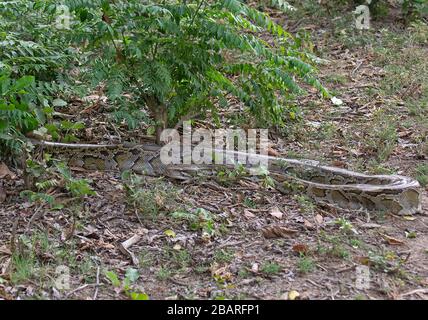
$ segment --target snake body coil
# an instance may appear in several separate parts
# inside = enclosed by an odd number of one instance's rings
[[[246,154],[235,151],[214,150],[215,153],[223,154],[229,160],[244,156],[252,160],[243,163],[254,163],[258,161],[268,164],[269,173],[275,182],[278,190],[282,191],[287,182],[293,181],[302,185],[307,195],[316,201],[330,204],[352,210],[382,211],[402,215],[409,215],[421,212],[421,195],[418,182],[411,178],[398,175],[368,175],[330,166],[323,166],[318,161],[290,159],[254,154]],[[90,170],[131,170],[137,173],[155,176],[164,176],[184,180],[188,179],[196,175],[213,176],[220,166],[215,164],[202,165],[194,164],[186,165],[182,164],[168,165],[163,164],[160,158],[160,146],[152,144],[134,145],[135,146],[116,145],[67,144],[50,142],[37,142],[38,145],[49,148],[52,153],[62,159],[67,161],[70,166],[81,167]]]

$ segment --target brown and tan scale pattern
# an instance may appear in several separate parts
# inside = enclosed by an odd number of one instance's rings
[[[412,178],[396,175],[368,175],[334,167],[324,166],[317,161],[280,158],[255,154],[245,154],[235,151],[212,150],[217,153],[221,153],[231,160],[243,155],[252,160],[244,163],[254,163],[256,159],[268,164],[269,173],[274,180],[279,191],[284,190],[283,186],[285,181],[293,181],[303,186],[307,195],[317,201],[331,204],[345,209],[356,210],[381,211],[402,215],[409,215],[421,212],[421,195],[418,182]],[[41,148],[49,148],[54,155],[67,161],[69,166],[80,167],[90,170],[115,170],[120,171],[131,170],[136,173],[154,176],[167,176],[175,179],[186,180],[200,175],[209,176],[215,176],[219,166],[214,164],[203,165],[191,164],[164,165],[160,160],[160,146],[149,144],[129,146],[123,145],[103,145],[67,144],[48,142],[36,142]],[[233,165],[226,165],[233,168]]]

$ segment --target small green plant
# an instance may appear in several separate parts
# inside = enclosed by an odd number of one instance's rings
[[[106,271],[105,274],[106,278],[107,278],[118,293],[122,292],[132,300],[149,300],[149,296],[147,294],[138,292],[132,291],[132,286],[136,281],[139,277],[138,270],[131,268],[127,268],[125,276],[122,282],[114,271]]]
[[[234,256],[234,252],[231,250],[226,250],[223,249],[215,251],[214,256],[214,260],[219,263],[229,263],[233,260]]]
[[[254,208],[253,209],[257,207],[257,204],[250,198],[249,197],[245,197],[243,201],[243,203],[246,207],[250,208]]]
[[[151,217],[154,219],[164,210],[173,205],[176,197],[176,193],[174,189],[166,185],[161,178],[150,182],[141,175],[137,175],[129,171],[122,172],[122,179],[127,197],[127,203],[132,209],[142,213],[145,216]]]
[[[248,174],[247,170],[244,165],[240,164],[238,164],[232,169],[230,169],[226,167],[217,171],[217,180],[222,184],[227,186],[243,177],[247,176]]]
[[[320,238],[327,242],[331,244],[330,246],[324,246],[320,241],[318,244],[317,248],[317,252],[320,254],[326,255],[343,259],[345,259],[349,258],[350,254],[348,250],[344,247],[342,243],[347,240],[342,240],[342,237],[346,236],[345,235],[339,236],[332,236],[327,234],[323,231],[321,232],[320,233]]]
[[[151,253],[147,250],[142,250],[139,255],[139,259],[140,267],[143,268],[147,268],[151,266],[154,261],[154,257],[152,253]]]
[[[238,276],[241,278],[246,278],[250,276],[250,273],[247,268],[243,267],[244,268],[240,268],[238,272]]]
[[[278,274],[282,269],[281,265],[275,262],[264,262],[261,267],[260,270],[262,272],[266,275],[268,276],[272,276]]]
[[[39,114],[33,106],[37,97],[29,93],[31,87],[35,81],[33,76],[24,76],[16,80],[11,78],[11,71],[1,68],[0,62],[0,149],[2,149],[0,157],[4,159],[7,157],[11,159],[21,154],[25,144],[24,139],[24,134],[37,128],[42,120],[38,116]]]
[[[394,150],[397,144],[398,140],[398,136],[396,126],[396,119],[392,116],[385,114],[384,110],[379,110],[374,113],[373,120],[373,125],[370,130],[371,131],[366,132],[367,138],[363,141],[366,145],[367,151],[374,154],[378,162],[382,162],[386,161]]]
[[[315,263],[312,258],[309,257],[303,254],[301,254],[297,264],[298,271],[303,274],[309,273],[313,271],[315,268]]]
[[[172,260],[179,268],[184,269],[188,267],[191,264],[192,260],[192,256],[190,252],[188,250],[184,249],[179,249],[181,250],[172,250],[171,254],[172,258]]]
[[[181,211],[177,211],[170,214],[175,219],[184,220],[188,222],[190,229],[195,231],[200,230],[202,231],[202,236],[205,237],[210,238],[214,236],[218,233],[218,229],[216,226],[215,219],[214,215],[210,212],[202,208],[197,208],[194,213],[187,212]]]
[[[26,197],[31,202],[48,203],[52,210],[61,209],[64,205],[56,203],[55,198],[46,192],[50,189],[60,187],[66,189],[75,199],[80,199],[86,196],[94,195],[95,193],[90,186],[89,181],[85,179],[77,179],[72,176],[70,171],[64,163],[54,160],[47,156],[43,161],[39,162],[29,159],[27,162],[26,172],[31,178],[37,180],[33,183],[38,191],[26,190],[20,193],[21,197]]]
[[[334,257],[340,258],[343,259],[348,259],[350,255],[349,251],[342,245],[334,245],[328,250],[328,254]]]
[[[21,283],[33,278],[36,267],[36,259],[33,254],[21,253],[16,252],[12,255],[12,259],[11,261],[12,265],[12,269],[10,275],[11,282],[15,284]]]
[[[346,219],[342,217],[337,219],[336,219],[335,223],[339,226],[339,229],[343,231],[345,233],[352,233],[350,232],[356,233],[356,231],[354,227],[351,222]]]
[[[162,281],[166,280],[171,277],[171,276],[173,273],[171,269],[165,266],[161,266],[157,272],[156,275],[157,279],[162,280]]]
[[[360,248],[362,245],[360,240],[356,239],[350,239],[350,242],[349,242],[352,247],[355,248]]]
[[[85,128],[84,122],[72,122],[67,120],[63,120],[57,124],[55,123],[50,123],[45,125],[46,133],[50,135],[55,141],[61,141],[65,143],[79,141],[76,137],[76,133],[81,130]]]
[[[422,187],[428,185],[428,165],[426,164],[421,164],[417,166],[415,170],[417,182],[418,181]]]
[[[296,199],[300,207],[300,211],[303,213],[313,213],[315,209],[315,205],[311,199],[308,196],[304,195],[295,195],[295,199]]]

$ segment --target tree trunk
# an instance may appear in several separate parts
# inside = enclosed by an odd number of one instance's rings
[[[162,142],[160,139],[162,131],[167,128],[168,120],[168,118],[167,109],[165,105],[159,102],[159,101],[156,97],[152,96],[147,96],[146,95],[145,100],[150,112],[152,115],[156,123],[155,124],[156,128],[155,132],[156,136],[156,143],[160,145]]]

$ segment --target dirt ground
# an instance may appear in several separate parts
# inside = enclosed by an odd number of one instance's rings
[[[49,192],[65,207],[52,211],[47,204],[25,200],[18,195],[24,185],[19,172],[12,168],[18,179],[3,182],[8,195],[0,207],[0,299],[128,299],[136,295],[156,299],[428,299],[428,187],[423,186],[423,213],[409,217],[393,215],[387,212],[371,213],[351,211],[317,205],[301,194],[286,195],[248,179],[220,183],[213,181],[183,184],[158,177],[125,183],[120,173],[72,171],[75,177],[89,179],[96,194],[77,202],[57,187]],[[314,4],[302,7],[290,18],[274,12],[278,22],[294,33],[299,29],[301,38],[313,41],[308,47],[321,59],[319,70],[321,81],[344,104],[336,105],[312,91],[295,102],[296,118],[284,129],[270,132],[272,147],[280,156],[316,159],[332,165],[369,173],[396,173],[411,176],[426,184],[428,178],[428,25],[422,22],[405,25],[394,15],[374,21],[369,31],[358,31],[353,26],[353,17],[343,8],[330,16]],[[124,127],[113,128],[108,121],[85,130],[84,137],[96,132],[95,137],[130,135]],[[266,238],[266,227],[283,226],[290,231],[281,239]],[[58,279],[64,279],[57,266],[67,266],[69,281],[67,288],[58,288]],[[77,104],[68,111],[80,120],[86,120],[92,115],[78,112],[87,106]],[[119,245],[127,239],[139,240],[126,250]],[[235,118],[229,122],[236,126],[248,120]],[[369,270],[362,286],[360,273]],[[209,125],[206,119],[200,124]]]

